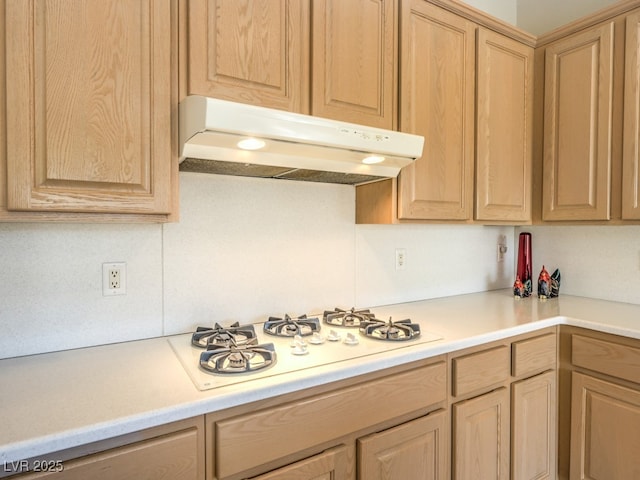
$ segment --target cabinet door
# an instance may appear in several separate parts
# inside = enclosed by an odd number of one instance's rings
[[[82,458],[58,462],[57,460],[45,461],[41,465],[48,465],[51,470],[25,474],[18,477],[22,480],[34,480],[39,479],[56,480],[201,480],[204,476],[204,435],[202,427],[194,427],[116,448],[93,454]]]
[[[476,194],[476,203],[475,219],[480,220],[496,220],[518,222],[531,221],[531,187],[533,88],[533,48],[483,28],[478,31],[477,95]]]
[[[613,21],[598,27],[556,42],[547,47],[545,61],[543,193],[543,220],[608,220],[610,216],[610,194],[612,114],[613,56]]]
[[[570,480],[626,480],[640,477],[640,457],[638,453],[640,449],[640,392],[575,372],[572,375],[571,412],[571,453]]]
[[[188,8],[188,93],[201,95],[303,113],[309,113],[309,33],[310,15],[309,0],[190,0]]]
[[[511,465],[512,473],[511,478],[521,480],[552,480],[556,478],[556,381],[556,371],[551,371],[531,378],[512,384],[512,408]]]
[[[347,480],[347,471],[348,473],[346,447],[340,446],[324,452],[313,457],[292,464],[282,468],[257,477],[254,477],[250,480]]]
[[[448,467],[448,416],[446,411],[440,411],[427,416],[370,436],[358,440],[358,480],[443,480],[449,478]]]
[[[505,388],[501,388],[487,394],[453,405],[453,441],[452,452],[453,480],[472,480],[485,479],[506,480],[510,479],[509,462],[510,451],[509,446],[509,427],[510,423],[509,406],[509,391]]]
[[[313,5],[313,75],[312,114],[320,116],[383,128],[392,129],[396,126],[395,105],[397,89],[396,85],[397,5],[396,0],[314,0]]]
[[[7,172],[7,206],[8,210],[132,213],[169,213],[171,205],[171,178],[173,166],[172,151],[173,134],[171,116],[176,84],[173,80],[172,64],[177,22],[174,1],[132,1],[44,0],[40,1],[6,0],[6,10]]]
[[[625,68],[624,120],[623,161],[622,194],[622,219],[640,219],[640,86],[640,11],[627,16],[626,25]]]
[[[425,136],[423,156],[401,171],[398,181],[399,196],[398,217],[404,219],[468,220],[472,218],[473,188],[475,74],[475,25],[467,20],[421,0],[411,0],[401,12],[401,45],[400,130],[407,132]]]

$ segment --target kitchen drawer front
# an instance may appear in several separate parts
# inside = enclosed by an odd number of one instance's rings
[[[412,412],[426,409],[432,405],[446,400],[446,362],[440,362],[435,364],[319,395],[303,400],[216,422],[215,426],[216,446],[216,468],[218,478],[223,478],[333,440],[376,424],[385,422]]]
[[[452,394],[457,397],[488,388],[505,381],[510,377],[510,350],[508,346],[503,345],[494,348],[452,359]]]
[[[572,334],[572,361],[573,365],[634,382],[640,384],[640,348],[614,343],[609,341],[592,338],[576,334]]]
[[[542,372],[556,367],[557,345],[557,340],[555,332],[536,337],[512,343],[512,375],[515,377],[528,376]]]

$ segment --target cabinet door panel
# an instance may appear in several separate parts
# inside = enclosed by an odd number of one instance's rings
[[[546,48],[545,71],[545,100],[543,202],[543,220],[608,220],[610,215],[610,193],[612,114],[613,58],[613,22],[556,42]]]
[[[475,25],[463,18],[440,9],[426,2],[414,0],[402,12],[400,119],[400,130],[425,136],[423,156],[402,170],[398,182],[399,194],[398,217],[402,219],[441,219],[462,220],[471,219],[473,196],[475,63]]]
[[[509,427],[510,423],[509,406],[509,391],[505,388],[501,388],[490,393],[453,405],[453,445],[452,449],[453,461],[453,480],[472,480],[485,479],[508,480],[510,475],[509,466]]]
[[[640,219],[640,11],[627,16],[626,24],[625,67],[624,122],[622,194],[622,219]]]
[[[348,471],[346,447],[340,446],[324,452],[308,459],[300,461],[277,470],[257,477],[254,477],[250,480],[347,480],[347,475]]]
[[[556,371],[552,371],[512,384],[512,457],[511,462],[512,474],[511,478],[521,480],[552,480],[556,478]]]
[[[172,3],[167,1],[93,2],[85,0],[34,1],[8,0],[6,4],[7,74],[7,208],[13,210],[136,213],[169,213],[171,204],[172,140],[171,108],[172,104]]]
[[[533,85],[533,48],[480,27],[478,31],[477,100],[476,205],[475,219],[525,222],[531,220],[531,188]]]
[[[358,440],[358,479],[363,480],[439,480],[448,478],[448,433],[448,417],[446,411],[440,411],[380,433]]]
[[[310,13],[308,0],[189,0],[188,93],[214,97],[302,113],[309,113],[309,37]]]
[[[612,383],[574,372],[572,378],[571,423],[571,460],[570,479],[575,480],[626,480],[640,477],[640,400],[640,392],[616,385]]]
[[[396,125],[395,113],[396,83],[395,66],[397,3],[393,0],[314,0],[313,5],[313,92],[312,113],[316,115],[356,123],[391,129]]]

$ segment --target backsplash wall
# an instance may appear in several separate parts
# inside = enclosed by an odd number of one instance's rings
[[[262,321],[269,315],[313,313],[332,307],[366,307],[511,287],[519,231],[533,232],[534,277],[544,262],[548,269],[560,268],[563,276],[561,293],[640,304],[640,227],[490,227],[463,225],[354,225],[355,197],[354,187],[185,173],[181,174],[181,221],[175,224],[157,225],[0,224],[0,358],[189,332],[199,324],[239,321]],[[103,297],[101,264],[112,261],[127,262],[127,296]],[[509,250],[503,263],[496,263],[496,246],[499,235],[506,235]],[[399,271],[395,269],[395,248],[406,250],[406,268]]]
[[[181,173],[181,222],[161,225],[0,224],[0,288],[0,358],[188,332],[199,324],[236,321],[263,321],[267,315],[302,314],[335,307],[365,307],[502,288],[512,284],[513,248],[501,265],[494,261],[498,235],[506,235],[509,246],[513,243],[514,228],[498,227],[429,225],[355,226],[355,190],[347,186]],[[123,261],[127,263],[127,295],[114,297],[102,297],[102,262]],[[395,271],[395,248],[405,248],[407,260],[405,271]]]

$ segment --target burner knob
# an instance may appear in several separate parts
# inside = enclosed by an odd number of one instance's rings
[[[345,338],[344,343],[348,345],[357,345],[359,342],[358,338],[352,333],[348,333]]]
[[[300,334],[295,334],[293,338],[291,345],[292,348],[301,347],[306,347],[306,343]]]
[[[292,354],[297,355],[305,355],[309,353],[308,348],[306,344],[301,344],[294,346],[291,350]]]
[[[324,343],[325,340],[323,336],[318,332],[314,332],[312,336],[309,341],[311,344],[318,345]]]
[[[328,337],[327,335],[327,340],[335,342],[335,341],[339,341],[341,337],[340,336],[335,330],[330,330]]]

